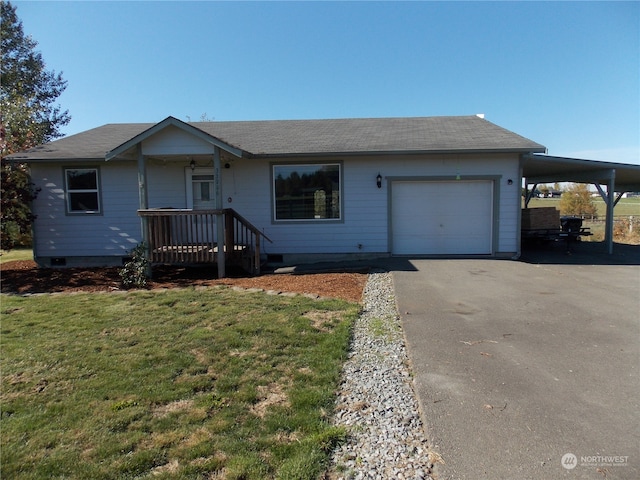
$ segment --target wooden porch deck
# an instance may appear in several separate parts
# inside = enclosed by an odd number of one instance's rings
[[[261,238],[269,239],[254,226],[232,209],[208,210],[197,211],[178,209],[147,209],[138,211],[144,222],[149,259],[152,264],[194,265],[199,264],[219,264],[222,256],[223,268],[229,265],[239,266],[253,274],[258,274],[260,270],[260,254]],[[222,217],[222,228],[219,232],[220,227],[219,217]],[[224,255],[219,255],[221,247]]]

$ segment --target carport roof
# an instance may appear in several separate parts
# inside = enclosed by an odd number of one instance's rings
[[[612,177],[614,180],[614,190],[618,192],[640,192],[640,165],[627,164],[580,159],[534,154],[524,154],[522,163],[523,174],[528,184],[566,182],[608,184]]]

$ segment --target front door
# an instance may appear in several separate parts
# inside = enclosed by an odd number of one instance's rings
[[[214,191],[214,182],[213,167],[208,168],[186,168],[186,182],[187,208],[195,210],[211,210],[216,209]],[[198,237],[196,243],[206,242],[207,243],[214,243],[215,216],[209,215],[202,215],[196,217],[194,220]]]
[[[212,168],[197,168],[193,170],[189,168],[186,175],[187,181],[187,207],[196,210],[208,210],[215,209],[214,186],[214,177]]]

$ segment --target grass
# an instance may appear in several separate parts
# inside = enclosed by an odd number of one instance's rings
[[[0,250],[0,263],[18,260],[33,260],[33,252],[31,248],[24,248],[20,247],[20,248],[13,249],[8,251]]]
[[[315,301],[304,297],[283,297],[257,293],[243,293],[224,288],[201,290],[192,289],[104,294],[47,295],[30,297],[2,296],[2,313],[1,471],[1,478],[41,479],[132,478],[186,479],[191,478],[262,479],[267,478],[312,479],[324,471],[331,449],[346,436],[344,431],[331,426],[329,420],[342,365],[347,353],[352,322],[358,313],[358,305],[336,300]]]
[[[640,197],[633,197],[631,198],[622,198],[614,208],[614,216],[618,217],[619,216],[630,217],[628,216],[640,217]],[[529,208],[548,207],[554,207],[559,210],[560,198],[532,198],[529,204]],[[597,209],[597,215],[603,219],[606,215],[606,206],[601,197],[594,197],[593,199]]]

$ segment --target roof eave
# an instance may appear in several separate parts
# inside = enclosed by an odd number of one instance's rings
[[[62,161],[66,162],[79,163],[105,163],[105,157],[82,157],[70,158],[66,157],[64,158],[11,158],[10,161],[17,163],[31,164],[34,163],[40,164],[57,163],[59,164]],[[119,158],[115,160],[124,160]]]
[[[508,153],[520,154],[539,153],[543,153],[547,151],[546,147],[541,146],[533,148],[500,148],[478,149],[439,149],[417,150],[382,150],[360,151],[338,151],[316,152],[266,153],[258,153],[250,154],[250,158],[258,159],[263,158],[321,157],[336,156],[344,157],[349,156],[366,156],[411,155],[474,154],[499,153],[503,154]]]

